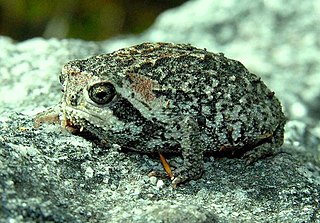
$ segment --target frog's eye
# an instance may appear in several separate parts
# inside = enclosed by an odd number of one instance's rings
[[[88,94],[91,100],[96,103],[101,105],[106,104],[112,101],[112,100],[116,94],[116,91],[114,87],[111,83],[107,82],[103,82],[101,83],[97,83],[89,87],[88,92]]]

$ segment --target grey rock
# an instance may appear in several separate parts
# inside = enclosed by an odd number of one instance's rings
[[[46,40],[39,38],[17,43],[7,37],[0,37],[0,192],[0,222],[212,222],[320,222],[320,133],[319,110],[320,53],[319,46],[320,27],[318,23],[320,1],[277,0],[263,1],[220,1],[198,0],[188,2],[180,7],[163,13],[152,27],[140,36],[132,36],[95,43],[78,40]],[[244,160],[210,156],[205,158],[205,173],[201,179],[189,182],[173,191],[169,179],[149,179],[146,175],[152,170],[163,170],[158,157],[145,155],[135,152],[123,152],[116,146],[108,150],[78,136],[72,135],[55,125],[45,125],[34,129],[33,118],[35,114],[57,103],[61,95],[58,77],[62,64],[70,60],[112,51],[116,49],[145,41],[159,41],[182,42],[209,49],[214,52],[224,52],[226,56],[241,61],[250,71],[259,75],[282,101],[288,120],[282,152],[258,161],[250,166],[246,166]],[[170,163],[181,163],[181,156],[167,157]],[[159,180],[165,183],[161,186],[156,186]]]

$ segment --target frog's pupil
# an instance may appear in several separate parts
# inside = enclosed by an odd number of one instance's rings
[[[101,100],[105,99],[105,98],[107,95],[107,93],[105,92],[98,92],[96,95],[97,98]]]

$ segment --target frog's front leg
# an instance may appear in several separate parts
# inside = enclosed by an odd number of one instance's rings
[[[187,180],[196,179],[200,178],[203,172],[204,167],[203,166],[204,163],[203,158],[203,150],[204,152],[203,144],[201,140],[199,127],[197,122],[191,117],[187,117],[182,121],[181,126],[182,136],[180,142],[182,154],[184,161],[183,166],[173,171],[174,178],[172,182],[173,189],[177,187],[177,185]]]
[[[44,123],[60,124],[60,119],[59,115],[60,111],[60,107],[56,106],[56,107],[49,108],[48,110],[41,112],[37,114],[36,115],[34,119],[34,127],[37,128],[41,126]]]
[[[66,115],[64,111],[59,104],[56,106],[52,107],[45,111],[41,112],[37,114],[36,115],[34,119],[34,127],[36,128],[40,127],[43,123],[54,124],[60,124],[63,128],[72,133],[74,133],[80,131],[80,133],[83,129],[82,128],[78,126],[74,126],[72,122],[66,118]]]

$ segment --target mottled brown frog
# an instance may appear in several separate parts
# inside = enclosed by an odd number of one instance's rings
[[[256,74],[250,73],[240,62],[224,57],[222,53],[216,54],[184,44],[158,43],[144,43],[107,54],[94,56],[87,59],[70,61],[64,66],[60,75],[60,81],[63,87],[63,96],[61,102],[53,109],[38,116],[36,120],[38,124],[50,117],[58,117],[62,125],[72,132],[77,131],[88,132],[98,138],[101,143],[107,147],[116,144],[122,147],[144,153],[160,152],[165,153],[181,153],[184,160],[184,165],[173,171],[174,178],[172,183],[174,187],[187,180],[199,178],[203,171],[203,154],[207,152],[244,155],[250,162],[281,146],[283,142],[285,119],[280,102]]]

